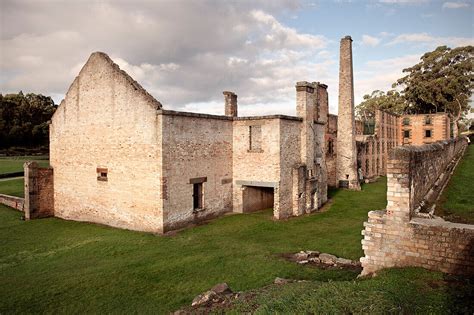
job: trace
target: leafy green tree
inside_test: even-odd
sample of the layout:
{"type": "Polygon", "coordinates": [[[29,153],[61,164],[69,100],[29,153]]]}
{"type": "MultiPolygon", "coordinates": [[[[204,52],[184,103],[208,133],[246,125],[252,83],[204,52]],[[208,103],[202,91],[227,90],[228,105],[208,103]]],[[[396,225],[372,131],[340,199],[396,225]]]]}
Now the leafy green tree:
{"type": "Polygon", "coordinates": [[[356,115],[360,118],[365,121],[371,121],[375,116],[375,111],[378,109],[397,114],[401,114],[406,110],[407,104],[404,98],[395,90],[391,90],[385,93],[384,91],[376,90],[369,94],[363,96],[363,100],[356,108],[356,115]]]}
{"type": "Polygon", "coordinates": [[[51,97],[30,93],[24,95],[21,91],[17,94],[12,94],[0,95],[0,148],[7,148],[12,146],[27,147],[36,147],[42,145],[48,144],[49,138],[49,127],[48,122],[51,118],[56,108],[54,102],[51,97]]]}
{"type": "Polygon", "coordinates": [[[471,96],[474,85],[474,46],[459,47],[452,49],[446,46],[440,46],[433,51],[424,54],[419,63],[402,71],[408,74],[396,82],[393,86],[402,88],[401,93],[409,105],[408,109],[412,112],[420,113],[441,112],[447,112],[455,123],[455,128],[461,116],[469,110],[469,100],[471,96]]]}

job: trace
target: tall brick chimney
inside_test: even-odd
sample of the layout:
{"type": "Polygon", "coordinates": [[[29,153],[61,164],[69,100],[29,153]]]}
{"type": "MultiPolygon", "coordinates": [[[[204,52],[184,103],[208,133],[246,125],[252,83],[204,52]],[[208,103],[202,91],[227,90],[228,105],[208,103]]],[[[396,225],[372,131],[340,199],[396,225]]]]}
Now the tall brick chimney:
{"type": "Polygon", "coordinates": [[[231,117],[238,117],[237,96],[235,93],[228,91],[224,91],[223,94],[224,94],[225,104],[225,115],[231,117]]]}
{"type": "Polygon", "coordinates": [[[355,136],[354,96],[353,77],[352,50],[352,37],[346,36],[340,41],[340,59],[339,82],[339,95],[338,114],[337,137],[337,178],[338,186],[356,190],[360,190],[360,186],[358,178],[357,161],[357,156],[355,136]]]}

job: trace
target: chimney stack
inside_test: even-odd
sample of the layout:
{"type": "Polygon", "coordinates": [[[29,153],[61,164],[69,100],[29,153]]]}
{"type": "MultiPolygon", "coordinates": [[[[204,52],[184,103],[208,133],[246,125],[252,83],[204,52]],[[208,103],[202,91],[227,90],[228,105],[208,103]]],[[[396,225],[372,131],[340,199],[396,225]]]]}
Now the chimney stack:
{"type": "Polygon", "coordinates": [[[337,178],[339,187],[347,188],[356,190],[360,190],[360,185],[358,177],[357,162],[357,156],[355,136],[354,94],[353,79],[352,46],[352,40],[350,36],[345,36],[340,43],[340,59],[339,82],[339,96],[338,113],[337,136],[337,178]]]}
{"type": "Polygon", "coordinates": [[[238,116],[237,105],[237,96],[235,93],[228,91],[224,91],[223,94],[224,94],[225,104],[225,116],[233,117],[237,117],[238,116]]]}

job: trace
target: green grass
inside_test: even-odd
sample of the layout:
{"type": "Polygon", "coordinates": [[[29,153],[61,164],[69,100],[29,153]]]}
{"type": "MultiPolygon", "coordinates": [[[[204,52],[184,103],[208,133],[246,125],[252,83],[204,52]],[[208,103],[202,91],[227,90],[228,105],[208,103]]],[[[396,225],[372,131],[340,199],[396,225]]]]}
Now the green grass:
{"type": "Polygon", "coordinates": [[[273,285],[246,294],[234,303],[231,313],[280,314],[384,314],[388,313],[405,314],[471,314],[474,310],[474,300],[472,279],[449,276],[419,268],[383,270],[376,278],[350,281],[313,282],[293,283],[286,285],[273,285]]]}
{"type": "Polygon", "coordinates": [[[283,221],[272,221],[270,211],[250,214],[235,214],[216,219],[207,224],[185,230],[174,236],[162,236],[116,229],[97,225],[50,218],[25,222],[20,220],[21,214],[0,205],[0,313],[16,312],[21,313],[43,312],[68,313],[166,313],[189,304],[194,296],[220,282],[226,282],[235,290],[247,290],[262,287],[272,282],[275,277],[306,279],[314,281],[353,281],[358,274],[347,270],[324,270],[300,266],[280,258],[280,254],[307,249],[320,250],[356,260],[362,255],[360,240],[363,221],[367,219],[367,211],[385,208],[386,182],[382,181],[364,186],[362,192],[340,191],[331,191],[334,201],[328,211],[283,221]]]}
{"type": "Polygon", "coordinates": [[[5,194],[20,197],[24,197],[24,182],[23,178],[16,178],[14,179],[4,179],[0,180],[0,194],[5,194]]]}
{"type": "Polygon", "coordinates": [[[442,214],[449,220],[467,223],[474,224],[474,154],[474,145],[469,145],[463,158],[458,165],[440,200],[438,207],[441,207],[440,212],[442,214]]]}
{"type": "Polygon", "coordinates": [[[4,157],[0,158],[0,174],[18,172],[23,171],[23,163],[27,161],[37,161],[40,167],[45,167],[49,166],[49,162],[47,157],[29,156],[20,156],[18,157],[4,157]]]}

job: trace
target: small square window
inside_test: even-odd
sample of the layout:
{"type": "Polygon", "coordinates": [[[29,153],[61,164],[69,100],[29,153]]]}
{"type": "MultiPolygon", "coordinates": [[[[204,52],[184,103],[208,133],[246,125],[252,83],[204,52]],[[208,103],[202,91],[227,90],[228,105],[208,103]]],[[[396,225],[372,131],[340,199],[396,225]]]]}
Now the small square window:
{"type": "Polygon", "coordinates": [[[97,180],[100,181],[107,181],[108,179],[108,169],[106,168],[98,168],[96,169],[97,175],[97,180]]]}
{"type": "Polygon", "coordinates": [[[403,118],[403,125],[408,126],[406,125],[410,125],[410,119],[408,118],[403,118]]]}
{"type": "Polygon", "coordinates": [[[427,138],[431,138],[432,136],[432,131],[430,130],[425,130],[425,137],[427,138]]]}

